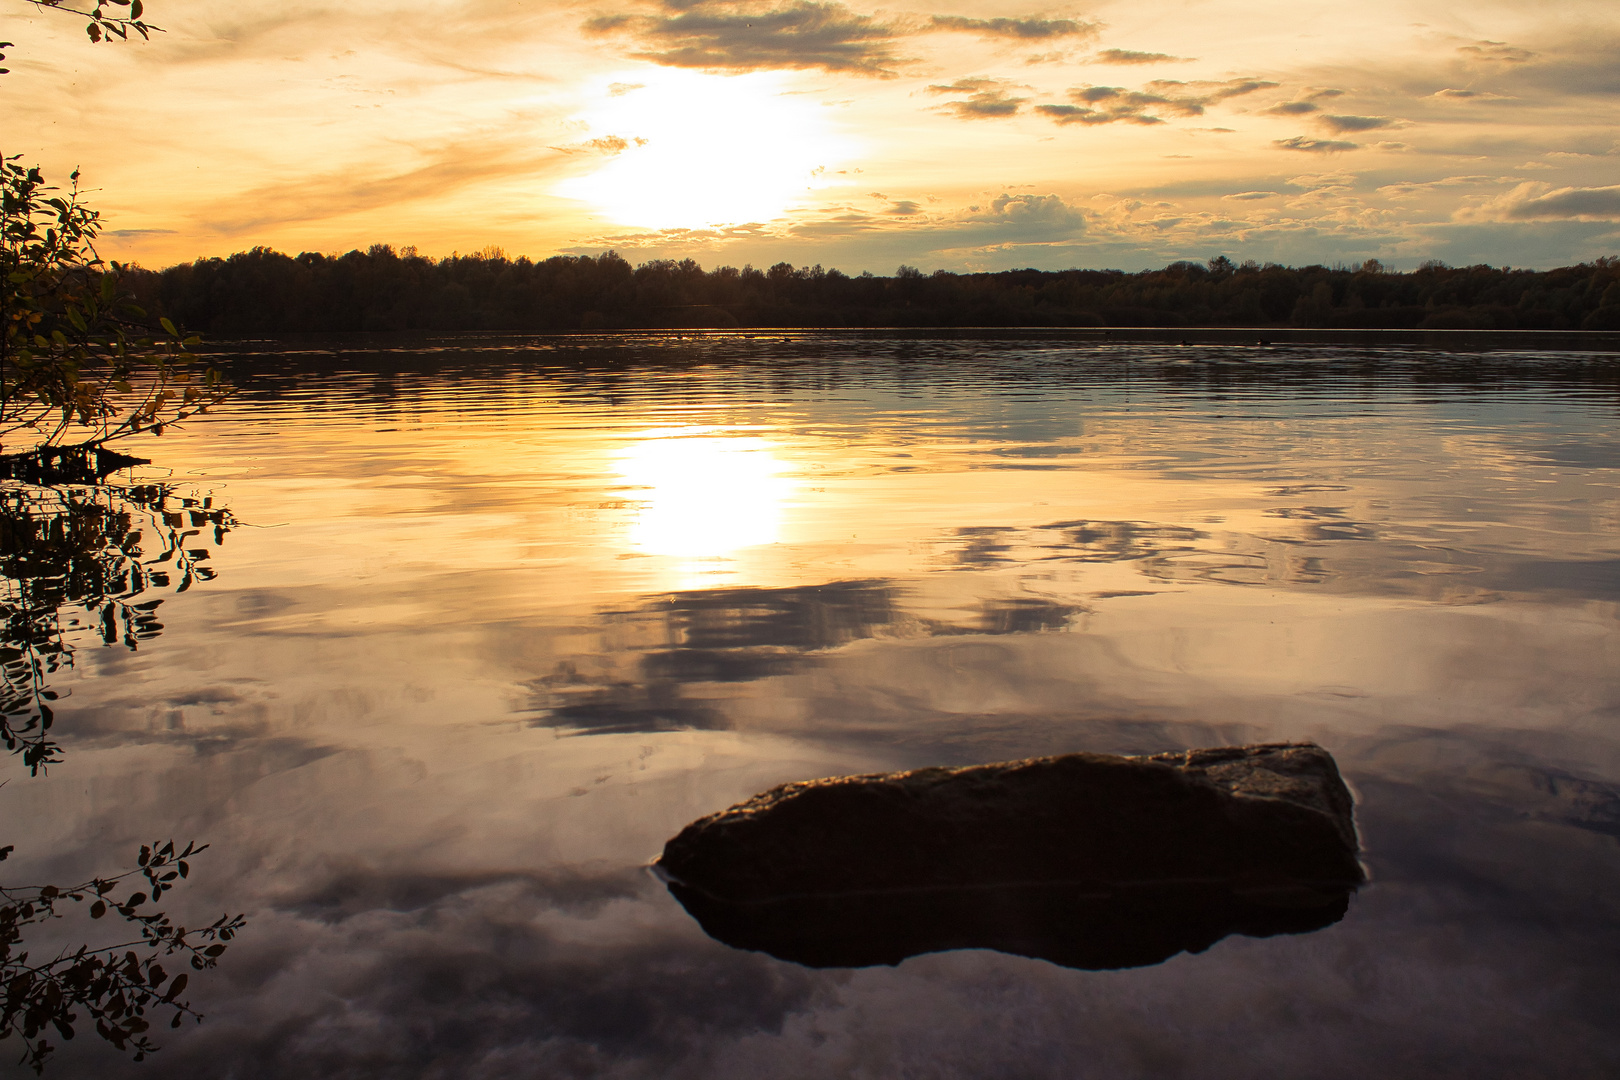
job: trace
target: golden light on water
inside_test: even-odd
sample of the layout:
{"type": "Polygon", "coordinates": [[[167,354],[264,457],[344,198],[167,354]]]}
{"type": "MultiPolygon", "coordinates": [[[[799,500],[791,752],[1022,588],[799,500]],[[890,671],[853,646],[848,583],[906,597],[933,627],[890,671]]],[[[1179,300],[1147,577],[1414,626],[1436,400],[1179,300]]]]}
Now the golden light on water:
{"type": "Polygon", "coordinates": [[[780,73],[722,76],[679,70],[638,73],[637,82],[616,82],[603,87],[601,102],[582,116],[597,147],[613,154],[599,170],[561,183],[556,193],[587,202],[616,223],[653,228],[691,228],[768,221],[779,217],[850,150],[828,125],[825,109],[806,97],[787,94],[780,73]]]}
{"type": "Polygon", "coordinates": [[[690,559],[722,557],[744,548],[775,543],[779,538],[784,503],[796,484],[782,474],[788,467],[774,455],[775,444],[758,436],[692,435],[648,438],[625,451],[618,470],[628,486],[644,490],[636,497],[645,500],[628,536],[632,547],[640,553],[690,559]]]}

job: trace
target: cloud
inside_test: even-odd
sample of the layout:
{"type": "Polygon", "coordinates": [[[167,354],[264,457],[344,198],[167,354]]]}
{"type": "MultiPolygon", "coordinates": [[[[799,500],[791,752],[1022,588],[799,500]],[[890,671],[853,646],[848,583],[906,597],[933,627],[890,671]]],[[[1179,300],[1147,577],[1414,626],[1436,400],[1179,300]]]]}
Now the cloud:
{"type": "Polygon", "coordinates": [[[1011,96],[1008,91],[1015,85],[1001,80],[982,78],[965,78],[948,85],[930,85],[926,92],[937,95],[956,93],[971,94],[967,99],[948,102],[942,107],[961,119],[999,118],[1016,114],[1027,98],[1011,96]]]}
{"type": "MultiPolygon", "coordinates": [[[[363,164],[267,185],[232,196],[199,215],[199,220],[210,229],[230,236],[271,225],[319,221],[444,195],[487,180],[517,175],[539,177],[568,156],[569,150],[549,147],[539,153],[518,140],[499,140],[491,138],[446,145],[434,151],[426,164],[392,175],[378,176],[376,168],[363,164]]],[[[613,152],[607,147],[597,146],[598,151],[613,152]]]]}
{"type": "Polygon", "coordinates": [[[1341,96],[1346,92],[1340,89],[1328,87],[1311,87],[1299,93],[1294,100],[1276,104],[1262,110],[1262,115],[1293,116],[1318,112],[1321,107],[1318,103],[1321,99],[1341,96]]]}
{"type": "Polygon", "coordinates": [[[1121,87],[1087,86],[1070,89],[1069,95],[1076,105],[1036,105],[1035,110],[1063,125],[1072,124],[1098,125],[1119,122],[1152,125],[1165,122],[1161,113],[1183,116],[1202,116],[1207,107],[1227,99],[1278,85],[1274,83],[1251,79],[1235,79],[1222,82],[1161,80],[1150,81],[1142,91],[1131,91],[1121,87]]]}
{"type": "Polygon", "coordinates": [[[1291,186],[1311,191],[1334,190],[1346,190],[1355,183],[1357,176],[1349,173],[1321,173],[1319,174],[1304,174],[1289,178],[1287,183],[1291,186]]]}
{"type": "Polygon", "coordinates": [[[1507,194],[1476,207],[1465,208],[1456,215],[1457,220],[1482,220],[1515,221],[1561,219],[1565,220],[1602,221],[1620,220],[1620,185],[1597,187],[1566,187],[1554,189],[1544,182],[1526,182],[1520,184],[1507,194]]]}
{"type": "Polygon", "coordinates": [[[1097,53],[1091,58],[1092,62],[1108,64],[1147,64],[1173,62],[1187,62],[1196,58],[1179,57],[1164,53],[1117,49],[1107,49],[1097,53]]]}
{"type": "Polygon", "coordinates": [[[656,16],[618,15],[595,17],[582,24],[585,33],[598,36],[631,35],[640,47],[632,56],[667,66],[715,70],[812,69],[891,77],[899,60],[893,47],[902,30],[853,11],[839,3],[816,0],[795,0],[780,6],[722,0],[698,0],[690,3],[668,2],[665,13],[656,16]]]}
{"type": "Polygon", "coordinates": [[[1304,136],[1297,136],[1283,140],[1275,140],[1274,144],[1284,149],[1314,153],[1331,153],[1359,149],[1361,145],[1353,142],[1317,139],[1304,136]]]}
{"type": "Polygon", "coordinates": [[[1391,198],[1404,198],[1416,195],[1431,193],[1440,189],[1458,187],[1472,187],[1487,184],[1499,184],[1502,178],[1485,175],[1457,175],[1436,180],[1420,182],[1416,181],[1406,181],[1383,185],[1376,189],[1378,194],[1391,198]]]}
{"type": "Polygon", "coordinates": [[[1278,193],[1270,191],[1246,191],[1248,192],[1235,193],[1222,196],[1223,199],[1237,201],[1254,201],[1272,198],[1276,197],[1278,193]]]}
{"type": "Polygon", "coordinates": [[[1286,116],[1306,114],[1318,111],[1320,107],[1313,102],[1305,101],[1294,101],[1276,104],[1262,111],[1265,115],[1282,115],[1286,116]]]}
{"type": "Polygon", "coordinates": [[[988,206],[971,208],[967,220],[973,222],[1013,226],[1022,231],[1033,230],[1046,233],[1067,235],[1084,230],[1086,217],[1080,210],[1069,205],[1058,195],[1009,194],[1003,193],[990,202],[988,206]]]}
{"type": "Polygon", "coordinates": [[[1384,116],[1335,115],[1324,114],[1316,118],[1320,123],[1337,133],[1356,132],[1400,127],[1405,126],[1405,122],[1397,119],[1384,116]]]}
{"type": "Polygon", "coordinates": [[[1429,96],[1440,99],[1480,102],[1507,100],[1513,100],[1508,96],[1485,91],[1448,88],[1444,88],[1429,96]]]}
{"type": "Polygon", "coordinates": [[[1537,54],[1529,50],[1508,45],[1503,42],[1486,40],[1482,40],[1474,44],[1460,47],[1458,51],[1471,58],[1485,61],[1507,63],[1522,63],[1534,58],[1537,54]]]}
{"type": "Polygon", "coordinates": [[[1095,23],[1064,19],[1049,20],[1035,17],[978,19],[958,16],[932,16],[930,25],[935,30],[972,33],[988,37],[1000,37],[1027,40],[1043,40],[1065,37],[1087,37],[1095,35],[1098,28],[1095,23]]]}

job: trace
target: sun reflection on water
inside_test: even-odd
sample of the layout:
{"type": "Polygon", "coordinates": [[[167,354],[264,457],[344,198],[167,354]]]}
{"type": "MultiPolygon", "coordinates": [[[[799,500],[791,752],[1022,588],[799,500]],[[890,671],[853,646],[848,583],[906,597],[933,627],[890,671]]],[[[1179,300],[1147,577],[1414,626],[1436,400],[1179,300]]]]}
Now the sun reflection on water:
{"type": "Polygon", "coordinates": [[[640,553],[688,559],[720,558],[744,548],[775,543],[779,537],[784,504],[795,483],[783,475],[788,466],[774,455],[775,444],[763,437],[713,434],[706,428],[703,433],[678,435],[651,434],[625,451],[618,468],[627,485],[644,490],[643,503],[628,536],[632,547],[640,553]]]}

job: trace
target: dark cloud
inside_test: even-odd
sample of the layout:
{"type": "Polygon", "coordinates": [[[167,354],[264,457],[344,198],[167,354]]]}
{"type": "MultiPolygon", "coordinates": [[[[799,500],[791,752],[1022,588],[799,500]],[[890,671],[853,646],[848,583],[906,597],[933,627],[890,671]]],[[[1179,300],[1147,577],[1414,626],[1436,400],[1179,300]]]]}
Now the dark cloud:
{"type": "Polygon", "coordinates": [[[1001,80],[982,78],[965,78],[948,85],[932,85],[927,88],[929,93],[939,95],[956,93],[969,94],[969,98],[945,103],[944,108],[961,119],[999,118],[1016,114],[1028,98],[1012,96],[1009,91],[1014,85],[1001,80]]]}
{"type": "Polygon", "coordinates": [[[1522,185],[1510,198],[1504,209],[1506,218],[1512,220],[1549,219],[1590,219],[1611,220],[1620,219],[1620,185],[1588,188],[1567,187],[1532,195],[1534,185],[1522,185]]]}
{"type": "Polygon", "coordinates": [[[1404,126],[1404,122],[1391,117],[1381,116],[1338,115],[1324,114],[1317,118],[1320,123],[1337,133],[1356,132],[1404,126]]]}
{"type": "Polygon", "coordinates": [[[933,16],[930,25],[937,30],[972,33],[990,37],[1001,37],[1025,40],[1042,40],[1064,37],[1088,37],[1097,34],[1097,24],[1065,19],[1050,20],[1035,17],[978,19],[955,16],[933,16]]]}
{"type": "Polygon", "coordinates": [[[1124,95],[1124,91],[1118,91],[1122,96],[1105,108],[1087,106],[1059,104],[1044,104],[1035,106],[1035,110],[1063,125],[1074,124],[1099,125],[1122,121],[1146,125],[1164,123],[1163,118],[1147,114],[1144,110],[1154,105],[1163,103],[1164,99],[1152,95],[1138,94],[1124,95]]]}
{"type": "Polygon", "coordinates": [[[1107,49],[1099,52],[1092,57],[1093,62],[1109,64],[1146,64],[1170,62],[1185,62],[1195,58],[1180,57],[1162,53],[1119,49],[1107,49]]]}
{"type": "Polygon", "coordinates": [[[1274,144],[1284,149],[1314,153],[1331,153],[1359,149],[1361,145],[1353,142],[1317,139],[1304,136],[1297,136],[1283,140],[1275,140],[1274,144]]]}
{"type": "Polygon", "coordinates": [[[603,36],[630,35],[639,47],[632,56],[668,66],[717,70],[812,69],[890,76],[899,60],[893,48],[902,31],[896,27],[852,11],[840,3],[799,0],[781,5],[699,0],[694,3],[667,3],[666,13],[654,16],[618,15],[593,17],[582,26],[586,33],[603,36]]]}
{"type": "Polygon", "coordinates": [[[1060,124],[1098,125],[1119,122],[1149,125],[1165,122],[1162,113],[1186,117],[1202,115],[1210,105],[1261,89],[1275,87],[1276,83],[1247,79],[1239,79],[1222,82],[1185,82],[1173,80],[1153,80],[1142,91],[1131,91],[1122,87],[1088,86],[1071,89],[1069,94],[1075,105],[1037,105],[1035,109],[1060,124]]]}
{"type": "Polygon", "coordinates": [[[1248,192],[1235,193],[1222,196],[1224,199],[1236,201],[1254,201],[1276,197],[1278,193],[1270,191],[1246,191],[1248,192]]]}

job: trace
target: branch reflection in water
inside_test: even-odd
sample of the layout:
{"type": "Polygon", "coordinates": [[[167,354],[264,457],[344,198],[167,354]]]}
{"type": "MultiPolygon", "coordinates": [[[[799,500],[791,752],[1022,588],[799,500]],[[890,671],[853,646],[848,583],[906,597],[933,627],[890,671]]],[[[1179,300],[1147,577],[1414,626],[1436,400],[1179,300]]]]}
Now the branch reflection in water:
{"type": "Polygon", "coordinates": [[[73,666],[76,649],[92,641],[133,650],[163,631],[157,615],[163,592],[182,593],[216,575],[204,562],[236,522],[229,512],[205,496],[186,496],[162,484],[44,486],[23,484],[0,488],[0,618],[0,740],[10,752],[21,754],[32,775],[61,760],[60,746],[51,735],[59,692],[50,687],[51,677],[73,666]]]}
{"type": "MultiPolygon", "coordinates": [[[[156,613],[166,598],[216,577],[206,560],[237,522],[228,509],[167,484],[107,484],[96,471],[57,484],[8,481],[0,492],[0,739],[35,778],[65,758],[55,735],[55,704],[65,695],[51,685],[73,668],[77,651],[92,643],[134,651],[163,632],[156,613]]],[[[19,1062],[41,1073],[56,1049],[48,1037],[72,1040],[84,1016],[101,1038],[139,1061],[159,1048],[147,1034],[152,1013],[172,1010],[171,1027],[199,1014],[183,996],[190,975],[165,971],[163,962],[200,971],[214,967],[246,919],[229,913],[200,928],[177,925],[164,911],[148,906],[190,875],[190,862],[210,845],[192,842],[178,849],[172,840],[142,846],[134,869],[69,885],[0,885],[0,1041],[16,1036],[24,1046],[19,1062]],[[113,944],[64,944],[56,923],[68,915],[111,920],[113,944]]],[[[26,853],[36,861],[58,853],[35,846],[26,853]]],[[[0,862],[17,850],[10,844],[0,848],[0,862]]]]}

